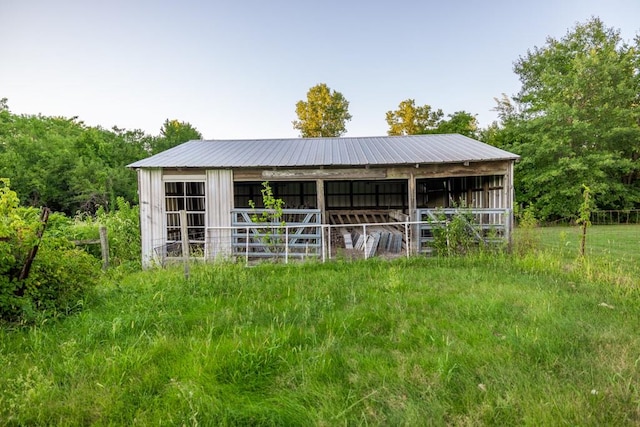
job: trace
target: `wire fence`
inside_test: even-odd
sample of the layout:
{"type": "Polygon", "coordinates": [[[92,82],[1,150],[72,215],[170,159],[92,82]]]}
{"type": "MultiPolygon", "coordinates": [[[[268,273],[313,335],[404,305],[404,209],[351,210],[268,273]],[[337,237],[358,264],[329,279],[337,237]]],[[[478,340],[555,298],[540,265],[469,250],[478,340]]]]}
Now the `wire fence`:
{"type": "MultiPolygon", "coordinates": [[[[590,219],[592,225],[635,225],[640,224],[640,209],[634,209],[630,210],[600,210],[591,212],[590,219]]],[[[563,218],[556,220],[542,223],[543,226],[559,226],[576,225],[576,218],[563,218]]]]}
{"type": "Polygon", "coordinates": [[[625,224],[640,224],[640,209],[633,210],[608,210],[596,211],[591,213],[591,223],[595,225],[612,225],[616,224],[620,225],[625,224]]]}

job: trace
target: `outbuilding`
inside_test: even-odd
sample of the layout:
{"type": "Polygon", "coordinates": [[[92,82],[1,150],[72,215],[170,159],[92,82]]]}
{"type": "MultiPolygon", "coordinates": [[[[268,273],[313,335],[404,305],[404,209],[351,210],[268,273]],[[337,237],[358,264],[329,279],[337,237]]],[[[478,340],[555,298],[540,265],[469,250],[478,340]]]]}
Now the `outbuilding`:
{"type": "MultiPolygon", "coordinates": [[[[459,134],[433,134],[429,135],[401,136],[236,140],[193,140],[129,165],[138,171],[143,266],[147,267],[156,262],[161,263],[176,254],[173,248],[182,241],[181,230],[187,230],[191,255],[210,259],[231,256],[244,245],[249,253],[248,225],[254,217],[250,213],[262,207],[261,188],[267,180],[275,196],[285,202],[284,210],[291,223],[313,226],[330,225],[342,226],[366,222],[402,221],[413,224],[424,220],[420,210],[455,207],[462,205],[475,209],[500,209],[509,217],[502,220],[509,228],[513,198],[513,168],[519,156],[459,134]],[[187,224],[181,224],[180,211],[186,211],[187,224]],[[250,200],[255,206],[251,212],[250,200]]],[[[292,246],[310,243],[303,228],[295,232],[297,240],[288,239],[292,246]]],[[[412,248],[405,240],[406,250],[419,250],[419,244],[412,248]]],[[[325,252],[324,231],[321,244],[325,252]]]]}

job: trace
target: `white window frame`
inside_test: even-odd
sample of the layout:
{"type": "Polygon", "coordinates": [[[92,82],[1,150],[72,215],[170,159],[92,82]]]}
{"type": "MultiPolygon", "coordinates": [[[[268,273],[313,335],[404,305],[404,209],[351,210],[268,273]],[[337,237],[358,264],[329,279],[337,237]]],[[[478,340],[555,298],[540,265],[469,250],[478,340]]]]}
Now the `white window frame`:
{"type": "MultiPolygon", "coordinates": [[[[177,243],[181,243],[181,240],[169,239],[169,227],[177,227],[168,225],[168,218],[169,214],[174,214],[179,218],[179,210],[167,210],[167,203],[168,197],[184,198],[184,205],[188,219],[190,215],[202,215],[203,221],[203,226],[186,226],[189,228],[202,229],[202,239],[196,239],[189,238],[189,245],[190,257],[197,258],[204,258],[207,250],[206,245],[207,240],[206,235],[208,225],[207,204],[207,190],[206,179],[203,177],[191,177],[175,175],[169,175],[164,177],[162,186],[163,200],[162,210],[163,234],[166,250],[163,258],[172,259],[181,258],[181,249],[179,255],[169,255],[173,252],[169,250],[170,245],[177,243]],[[200,183],[203,187],[203,194],[194,196],[194,197],[202,198],[203,210],[188,210],[187,194],[186,187],[187,183],[200,183]],[[183,196],[167,196],[166,188],[168,183],[183,183],[183,196]],[[203,250],[194,253],[191,249],[196,245],[201,246],[203,250]]],[[[180,223],[178,218],[177,223],[179,228],[180,223]]]]}

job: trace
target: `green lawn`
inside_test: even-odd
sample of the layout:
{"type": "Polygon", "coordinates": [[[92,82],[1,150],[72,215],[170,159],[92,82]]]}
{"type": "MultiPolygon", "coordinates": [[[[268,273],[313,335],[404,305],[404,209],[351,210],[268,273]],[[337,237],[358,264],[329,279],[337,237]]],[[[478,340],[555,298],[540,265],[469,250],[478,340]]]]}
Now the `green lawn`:
{"type": "Polygon", "coordinates": [[[640,425],[640,288],[635,271],[640,249],[632,240],[637,233],[601,233],[596,226],[590,232],[588,257],[578,260],[572,229],[539,229],[548,250],[515,257],[497,254],[483,254],[467,258],[379,260],[318,264],[242,266],[193,266],[190,281],[184,279],[180,268],[131,274],[105,283],[80,314],[24,328],[4,326],[0,330],[0,424],[5,425],[591,425],[640,425]]]}
{"type": "MultiPolygon", "coordinates": [[[[602,225],[587,228],[586,253],[593,257],[610,257],[617,260],[636,264],[640,264],[640,225],[602,225]]],[[[545,248],[562,251],[565,255],[574,256],[578,254],[582,232],[581,227],[544,227],[538,229],[545,248]]]]}

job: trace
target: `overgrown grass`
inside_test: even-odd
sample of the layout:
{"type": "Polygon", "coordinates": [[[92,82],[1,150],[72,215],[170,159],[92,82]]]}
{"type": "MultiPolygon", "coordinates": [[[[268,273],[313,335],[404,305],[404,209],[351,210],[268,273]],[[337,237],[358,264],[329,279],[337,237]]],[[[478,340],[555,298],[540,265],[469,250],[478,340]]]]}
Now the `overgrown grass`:
{"type": "Polygon", "coordinates": [[[539,246],[544,250],[543,255],[551,265],[554,259],[564,269],[578,269],[583,277],[594,282],[617,287],[622,290],[637,290],[640,286],[640,225],[606,225],[589,227],[587,234],[586,253],[584,258],[580,258],[579,253],[581,234],[581,228],[576,226],[572,227],[544,227],[531,230],[518,230],[515,234],[535,234],[539,246]]]}
{"type": "MultiPolygon", "coordinates": [[[[594,258],[609,257],[632,264],[640,264],[640,225],[605,225],[589,227],[587,233],[587,253],[594,258]]],[[[571,227],[543,227],[538,229],[543,247],[561,252],[570,257],[574,257],[578,255],[581,232],[581,227],[575,226],[571,227]]]]}
{"type": "MultiPolygon", "coordinates": [[[[0,424],[9,425],[426,425],[637,425],[640,421],[640,292],[626,265],[620,272],[626,279],[610,281],[607,265],[615,271],[615,260],[592,253],[584,260],[559,255],[555,247],[546,252],[531,252],[515,259],[506,255],[482,254],[466,258],[442,258],[319,264],[240,266],[193,266],[190,279],[185,281],[180,268],[130,274],[105,285],[81,314],[24,329],[5,327],[0,330],[0,424]]],[[[630,245],[629,257],[638,257],[638,246],[630,245]]]]}

